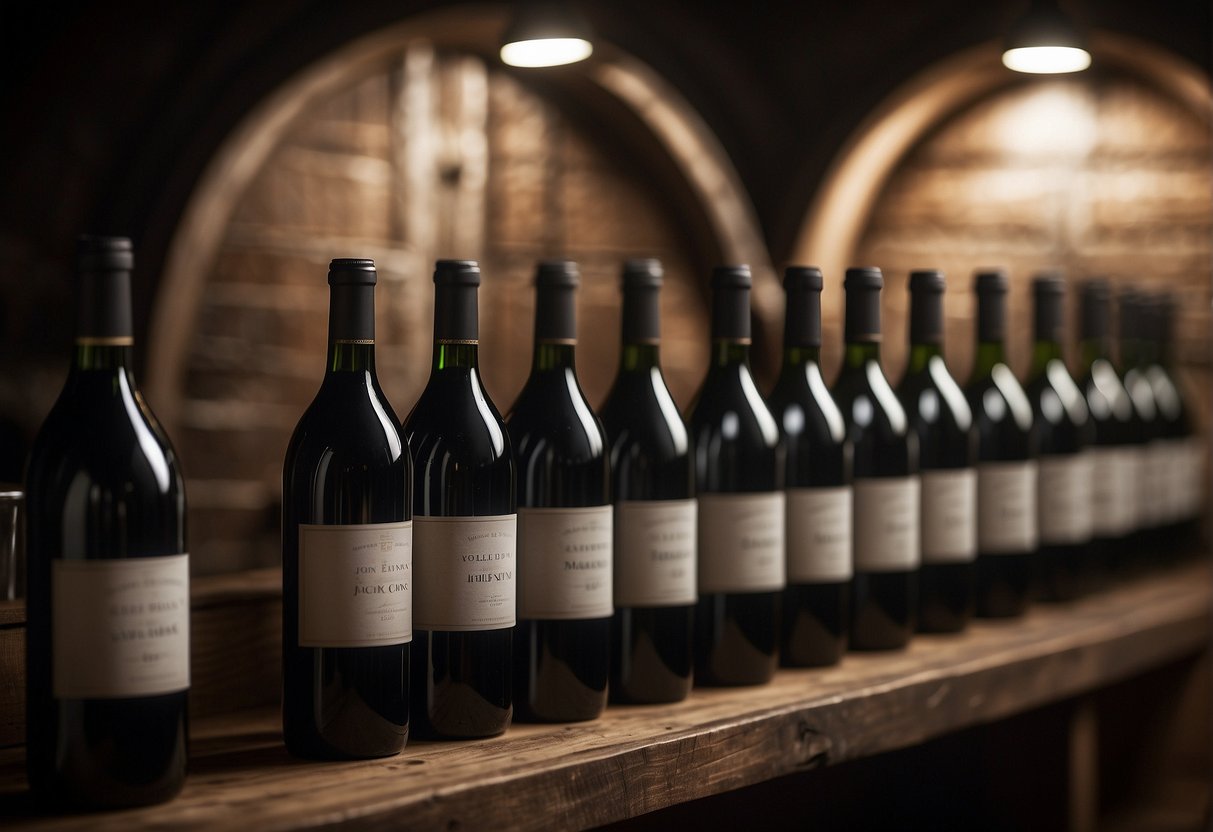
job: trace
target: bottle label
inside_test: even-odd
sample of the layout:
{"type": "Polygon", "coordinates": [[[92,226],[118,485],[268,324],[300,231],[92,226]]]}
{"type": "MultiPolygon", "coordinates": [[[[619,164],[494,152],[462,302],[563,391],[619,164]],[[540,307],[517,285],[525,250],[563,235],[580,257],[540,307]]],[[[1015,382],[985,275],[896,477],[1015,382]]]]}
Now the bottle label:
{"type": "Polygon", "coordinates": [[[1106,539],[1118,538],[1132,531],[1135,517],[1134,498],[1134,459],[1132,449],[1119,446],[1094,448],[1090,450],[1093,499],[1092,518],[1093,532],[1096,537],[1106,539]]]}
{"type": "Polygon", "coordinates": [[[1093,491],[1091,459],[1086,452],[1073,454],[1042,456],[1039,461],[1038,486],[1038,511],[1039,537],[1041,545],[1064,545],[1085,543],[1091,539],[1093,527],[1093,491]]]}
{"type": "Polygon", "coordinates": [[[980,553],[989,555],[1030,553],[1038,546],[1037,489],[1037,467],[1034,461],[988,462],[978,466],[978,549],[980,553]]]}
{"type": "Polygon", "coordinates": [[[787,578],[791,584],[835,583],[847,581],[852,577],[852,489],[848,486],[823,488],[789,488],[786,493],[786,514],[787,578]]]}
{"type": "Polygon", "coordinates": [[[151,696],[187,690],[190,684],[190,611],[188,554],[107,560],[53,560],[51,573],[52,617],[52,691],[57,699],[100,699],[151,696]]]}
{"type": "Polygon", "coordinates": [[[918,476],[904,477],[857,479],[854,484],[854,557],[856,570],[868,572],[892,572],[916,569],[920,564],[920,485],[918,476]]]}
{"type": "Polygon", "coordinates": [[[1147,504],[1147,488],[1149,483],[1151,463],[1150,450],[1150,445],[1135,445],[1130,448],[1128,452],[1130,460],[1129,465],[1132,472],[1132,484],[1131,488],[1132,502],[1132,531],[1140,530],[1149,528],[1151,524],[1149,517],[1149,508],[1147,504]]]}
{"type": "Polygon", "coordinates": [[[623,501],[616,505],[615,516],[614,598],[618,607],[653,607],[690,605],[697,601],[696,570],[697,505],[695,499],[661,501],[623,501]]]}
{"type": "Polygon", "coordinates": [[[922,472],[922,563],[960,563],[974,560],[977,552],[977,471],[972,468],[943,470],[931,470],[922,472]]]}
{"type": "Polygon", "coordinates": [[[303,647],[348,648],[381,646],[406,643],[412,640],[412,521],[390,523],[343,525],[322,525],[300,524],[299,529],[299,645],[303,647]]]}
{"type": "Polygon", "coordinates": [[[784,496],[782,492],[700,494],[698,510],[698,588],[700,593],[755,592],[781,590],[785,585],[784,542],[784,496]]]}
{"type": "Polygon", "coordinates": [[[516,541],[517,515],[471,517],[414,517],[414,563],[415,583],[422,588],[414,599],[414,627],[421,630],[462,632],[511,628],[516,624],[516,541]]]}
{"type": "Polygon", "coordinates": [[[525,619],[584,619],[608,617],[612,614],[612,506],[565,508],[520,508],[517,515],[518,547],[518,617],[525,619]]]}
{"type": "Polygon", "coordinates": [[[1192,436],[1186,442],[1184,473],[1184,492],[1183,496],[1184,520],[1199,516],[1203,510],[1205,499],[1205,464],[1207,452],[1205,444],[1199,436],[1192,436]]]}
{"type": "Polygon", "coordinates": [[[1144,477],[1144,489],[1142,505],[1144,527],[1151,528],[1163,524],[1166,513],[1167,480],[1170,474],[1170,461],[1167,442],[1156,440],[1147,444],[1144,477]]]}

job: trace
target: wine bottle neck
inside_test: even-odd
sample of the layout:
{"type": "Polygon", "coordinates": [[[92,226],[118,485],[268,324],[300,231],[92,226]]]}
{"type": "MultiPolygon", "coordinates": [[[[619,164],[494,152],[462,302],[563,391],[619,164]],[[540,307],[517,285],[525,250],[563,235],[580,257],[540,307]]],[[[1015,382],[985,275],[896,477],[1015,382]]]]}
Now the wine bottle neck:
{"type": "Polygon", "coordinates": [[[374,351],[374,343],[370,342],[336,340],[330,343],[329,351],[328,372],[332,373],[345,372],[375,372],[374,351]]]}
{"type": "Polygon", "coordinates": [[[739,366],[749,366],[750,358],[750,344],[748,340],[722,339],[714,339],[712,346],[712,356],[711,367],[716,368],[725,368],[739,366]]]}
{"type": "Polygon", "coordinates": [[[864,341],[846,343],[843,363],[844,369],[861,369],[868,361],[880,362],[880,342],[864,341]]]}
{"type": "Polygon", "coordinates": [[[434,345],[432,371],[437,372],[447,370],[465,370],[478,368],[478,345],[475,341],[462,342],[437,340],[434,345]]]}
{"type": "Polygon", "coordinates": [[[575,344],[566,342],[537,341],[534,347],[532,372],[543,372],[561,369],[575,369],[575,344]]]}
{"type": "Polygon", "coordinates": [[[1006,363],[1003,342],[999,340],[982,340],[978,342],[974,361],[973,378],[978,379],[988,377],[995,366],[1006,363]]]}
{"type": "Polygon", "coordinates": [[[659,346],[655,343],[625,343],[622,347],[620,367],[623,372],[647,372],[660,366],[659,346]]]}
{"type": "Polygon", "coordinates": [[[820,364],[820,348],[809,346],[789,346],[784,349],[783,362],[783,370],[803,368],[806,364],[820,364]]]}
{"type": "Polygon", "coordinates": [[[1096,361],[1109,358],[1109,351],[1107,347],[1106,338],[1086,338],[1081,343],[1081,353],[1082,365],[1085,370],[1089,370],[1096,361]]]}
{"type": "Polygon", "coordinates": [[[1044,373],[1048,365],[1054,361],[1065,361],[1061,344],[1055,340],[1042,340],[1034,341],[1031,376],[1035,377],[1044,373]]]}
{"type": "Polygon", "coordinates": [[[129,369],[131,360],[132,347],[129,339],[125,339],[125,343],[104,343],[102,339],[90,338],[78,338],[75,344],[72,369],[83,371],[116,371],[129,369]]]}
{"type": "Polygon", "coordinates": [[[942,357],[943,353],[942,346],[937,343],[916,343],[911,345],[907,368],[907,373],[917,373],[924,372],[932,358],[942,357]]]}

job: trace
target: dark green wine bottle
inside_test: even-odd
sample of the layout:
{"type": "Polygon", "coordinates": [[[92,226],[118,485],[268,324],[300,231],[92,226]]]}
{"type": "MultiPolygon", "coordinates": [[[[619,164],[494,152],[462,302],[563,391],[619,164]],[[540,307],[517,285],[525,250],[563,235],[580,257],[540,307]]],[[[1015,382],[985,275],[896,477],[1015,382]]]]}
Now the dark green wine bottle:
{"type": "Polygon", "coordinates": [[[1152,361],[1146,370],[1161,420],[1162,454],[1165,460],[1165,476],[1159,479],[1164,493],[1161,500],[1160,537],[1162,549],[1171,555],[1179,556],[1192,549],[1198,540],[1198,524],[1196,520],[1202,498],[1204,447],[1192,424],[1192,416],[1179,387],[1173,370],[1175,298],[1170,293],[1164,292],[1154,296],[1147,334],[1153,342],[1152,361]]]}
{"type": "Polygon", "coordinates": [[[34,797],[52,809],[137,806],[167,800],[180,791],[185,776],[187,753],[187,694],[190,682],[190,604],[184,483],[176,455],[136,385],[132,369],[131,273],[134,261],[129,238],[82,237],[77,252],[75,351],[66,384],[34,441],[27,473],[26,765],[34,797]]]}
{"type": "Polygon", "coordinates": [[[852,536],[851,445],[847,439],[845,422],[826,385],[820,368],[822,273],[813,267],[790,267],[784,274],[785,303],[784,358],[780,374],[768,402],[780,429],[785,449],[785,475],[786,512],[785,535],[788,586],[784,592],[781,614],[781,663],[785,666],[822,666],[837,663],[846,649],[852,560],[852,536]]]}
{"type": "Polygon", "coordinates": [[[375,370],[375,265],[370,259],[336,259],[329,268],[330,304],[328,363],[320,390],[298,423],[288,447],[283,470],[283,734],[289,752],[309,758],[361,758],[393,755],[405,746],[409,723],[409,643],[412,637],[412,467],[397,418],[380,387],[375,370]]]}
{"type": "Polygon", "coordinates": [[[1144,332],[1148,324],[1145,314],[1145,297],[1130,287],[1122,291],[1119,297],[1121,378],[1134,409],[1133,426],[1134,514],[1133,531],[1129,541],[1128,569],[1134,572],[1157,561],[1159,543],[1156,536],[1167,463],[1163,449],[1163,428],[1153,390],[1146,371],[1149,365],[1149,344],[1144,332]]]}
{"type": "Polygon", "coordinates": [[[778,664],[778,601],[784,586],[784,500],[782,490],[782,449],[777,426],[754,382],[749,367],[751,274],[748,266],[716,267],[712,277],[712,361],[688,419],[694,448],[698,513],[698,603],[695,630],[696,653],[695,676],[698,684],[719,685],[761,684],[769,681],[778,664]]]}
{"type": "Polygon", "coordinates": [[[1111,362],[1110,349],[1109,289],[1106,280],[1092,278],[1081,285],[1081,331],[1082,371],[1079,383],[1085,394],[1094,434],[1089,454],[1091,460],[1093,504],[1091,558],[1094,573],[1099,576],[1112,576],[1121,570],[1121,563],[1134,520],[1134,443],[1133,406],[1121,380],[1111,362]]]}
{"type": "Polygon", "coordinates": [[[920,270],[910,274],[910,357],[897,393],[918,439],[921,477],[921,567],[919,573],[918,630],[925,632],[958,632],[966,626],[974,610],[974,564],[977,553],[977,437],[970,408],[960,388],[949,373],[943,358],[943,297],[946,281],[940,271],[920,270]]]}
{"type": "Polygon", "coordinates": [[[833,392],[847,425],[854,452],[854,498],[853,521],[854,572],[851,601],[850,648],[861,650],[904,648],[914,631],[917,602],[917,578],[920,561],[918,443],[905,412],[885,376],[880,361],[880,294],[884,279],[878,268],[850,268],[846,274],[845,352],[843,366],[833,392]]]}
{"type": "Polygon", "coordinates": [[[516,497],[515,465],[509,435],[481,380],[478,365],[478,308],[479,266],[475,261],[441,260],[435,268],[434,345],[432,371],[424,391],[405,422],[404,431],[414,463],[413,506],[414,544],[414,638],[411,649],[411,730],[428,738],[472,738],[503,733],[512,720],[512,642],[516,616],[516,497]]]}
{"type": "Polygon", "coordinates": [[[515,718],[528,721],[562,722],[592,719],[600,715],[607,702],[612,604],[612,512],[609,483],[610,467],[603,430],[582,393],[575,370],[577,267],[572,261],[546,261],[539,264],[536,275],[535,339],[531,374],[506,420],[517,463],[518,519],[518,622],[514,636],[515,718]]]}
{"type": "Polygon", "coordinates": [[[1033,426],[1039,452],[1037,507],[1039,543],[1034,571],[1039,593],[1044,600],[1070,600],[1089,590],[1092,575],[1088,556],[1093,527],[1093,506],[1091,460],[1085,452],[1091,443],[1093,431],[1085,398],[1065,365],[1062,343],[1064,281],[1056,275],[1041,275],[1033,280],[1034,338],[1033,360],[1026,391],[1033,406],[1033,426]]]}
{"type": "Polygon", "coordinates": [[[1000,270],[977,272],[973,286],[977,303],[976,354],[972,375],[966,389],[978,436],[978,556],[976,562],[976,614],[986,617],[1009,617],[1021,615],[1029,605],[1031,590],[1031,560],[1038,544],[1036,495],[1037,491],[1036,439],[1032,432],[1032,407],[1022,387],[1007,363],[1004,354],[1007,278],[1000,270]]]}
{"type": "Polygon", "coordinates": [[[623,269],[622,352],[618,374],[601,412],[610,450],[612,495],[615,511],[614,558],[614,607],[610,695],[613,701],[633,703],[677,702],[691,692],[693,661],[693,624],[696,599],[696,507],[689,435],[663,377],[659,361],[661,264],[655,260],[632,260],[623,269]]]}

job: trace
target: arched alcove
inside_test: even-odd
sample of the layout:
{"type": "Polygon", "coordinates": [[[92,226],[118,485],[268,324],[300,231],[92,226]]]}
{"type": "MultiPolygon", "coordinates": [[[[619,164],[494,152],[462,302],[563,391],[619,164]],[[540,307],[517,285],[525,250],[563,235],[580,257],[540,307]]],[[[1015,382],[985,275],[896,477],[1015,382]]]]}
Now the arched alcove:
{"type": "Polygon", "coordinates": [[[824,359],[831,370],[839,359],[842,270],[861,261],[886,268],[885,361],[894,379],[900,374],[905,352],[906,276],[911,267],[943,267],[948,273],[949,360],[962,379],[969,369],[972,338],[970,280],[975,267],[1001,265],[1011,269],[1012,359],[1017,369],[1026,369],[1028,282],[1036,268],[1060,268],[1072,278],[1095,275],[1181,293],[1179,329],[1181,371],[1207,424],[1213,202],[1208,174],[1213,96],[1201,70],[1162,50],[1129,37],[1100,32],[1092,36],[1093,70],[1063,79],[1021,76],[1003,69],[994,43],[961,53],[910,80],[878,107],[837,155],[802,224],[792,259],[822,264],[827,276],[824,359]]]}
{"type": "Polygon", "coordinates": [[[443,256],[481,259],[485,277],[481,293],[482,368],[490,393],[505,412],[529,368],[533,300],[530,279],[536,258],[571,257],[582,263],[580,371],[589,398],[599,404],[615,371],[618,342],[618,269],[626,256],[660,256],[666,263],[664,363],[676,399],[687,405],[706,361],[706,270],[714,261],[749,262],[755,267],[760,321],[776,320],[779,291],[751,205],[722,148],[688,104],[650,68],[604,44],[593,62],[538,75],[505,71],[489,55],[505,16],[477,6],[475,16],[451,8],[366,36],[302,71],[254,110],[220,147],[189,201],[170,247],[154,310],[148,349],[149,387],[184,460],[189,487],[196,566],[201,572],[271,563],[275,560],[281,459],[293,425],[315,391],[323,366],[327,296],[324,267],[333,256],[371,256],[378,262],[379,376],[400,417],[407,415],[429,372],[433,260],[443,256]]]}

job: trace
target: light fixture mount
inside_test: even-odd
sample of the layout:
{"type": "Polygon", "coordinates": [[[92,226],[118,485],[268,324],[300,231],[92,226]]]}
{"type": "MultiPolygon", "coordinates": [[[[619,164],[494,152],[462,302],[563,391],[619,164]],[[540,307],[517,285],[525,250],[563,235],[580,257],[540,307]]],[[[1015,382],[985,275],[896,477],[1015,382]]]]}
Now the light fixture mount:
{"type": "Polygon", "coordinates": [[[567,3],[540,1],[519,3],[501,39],[500,56],[503,62],[510,66],[531,68],[559,66],[587,59],[593,52],[593,33],[588,21],[575,7],[567,3]]]}
{"type": "Polygon", "coordinates": [[[1002,62],[1008,68],[1018,72],[1037,74],[1055,74],[1082,71],[1090,66],[1091,58],[1083,31],[1070,16],[1065,13],[1057,0],[1030,0],[1029,9],[1012,24],[1005,38],[1002,62]]]}

